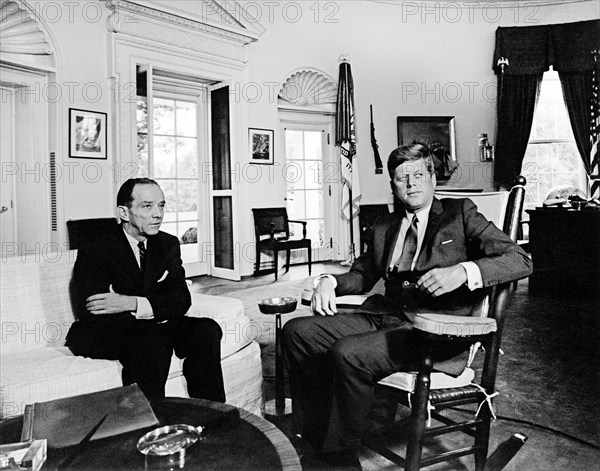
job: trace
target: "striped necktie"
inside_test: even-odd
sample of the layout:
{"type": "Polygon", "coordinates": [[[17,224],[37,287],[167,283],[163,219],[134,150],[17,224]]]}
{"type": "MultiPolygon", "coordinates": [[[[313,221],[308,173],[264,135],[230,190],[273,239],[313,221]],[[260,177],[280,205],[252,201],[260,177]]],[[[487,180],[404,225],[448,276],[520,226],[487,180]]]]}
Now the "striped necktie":
{"type": "Polygon", "coordinates": [[[418,220],[415,214],[405,236],[402,253],[395,266],[397,272],[403,272],[410,271],[417,247],[417,226],[418,220]]]}
{"type": "Polygon", "coordinates": [[[145,247],[144,242],[139,242],[138,245],[140,260],[140,269],[143,273],[145,266],[146,249],[145,247]]]}

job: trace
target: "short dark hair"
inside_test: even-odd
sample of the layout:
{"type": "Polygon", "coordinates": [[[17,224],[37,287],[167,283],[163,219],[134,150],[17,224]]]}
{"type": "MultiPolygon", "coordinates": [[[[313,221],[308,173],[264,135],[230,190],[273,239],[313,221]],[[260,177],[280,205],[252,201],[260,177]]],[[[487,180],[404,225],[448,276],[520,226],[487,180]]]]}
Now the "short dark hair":
{"type": "Polygon", "coordinates": [[[387,167],[391,179],[393,179],[396,168],[406,162],[411,161],[415,161],[421,159],[425,160],[426,166],[430,174],[433,174],[435,170],[433,159],[433,155],[430,150],[426,145],[419,143],[415,143],[408,145],[399,147],[392,151],[388,158],[387,167]]]}
{"type": "Polygon", "coordinates": [[[130,207],[133,200],[132,194],[134,189],[136,185],[149,184],[153,184],[159,186],[155,180],[148,178],[133,178],[129,179],[123,183],[119,190],[117,194],[117,206],[125,206],[130,207]]]}

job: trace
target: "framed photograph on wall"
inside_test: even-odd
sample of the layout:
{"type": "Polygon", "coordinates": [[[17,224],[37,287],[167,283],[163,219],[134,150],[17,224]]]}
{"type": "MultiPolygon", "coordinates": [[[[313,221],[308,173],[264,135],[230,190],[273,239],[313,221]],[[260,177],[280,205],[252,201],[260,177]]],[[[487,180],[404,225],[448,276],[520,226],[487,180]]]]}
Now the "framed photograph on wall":
{"type": "Polygon", "coordinates": [[[250,159],[250,163],[259,164],[272,165],[274,162],[273,150],[274,130],[249,128],[249,145],[251,152],[250,159]]]}
{"type": "Polygon", "coordinates": [[[429,116],[397,116],[397,122],[398,142],[399,146],[408,145],[419,142],[428,146],[434,155],[434,162],[437,181],[444,181],[449,179],[457,166],[454,117],[450,116],[431,117],[429,116]]]}
{"type": "Polygon", "coordinates": [[[107,113],[97,112],[69,108],[69,157],[74,158],[103,159],[107,159],[107,113]]]}

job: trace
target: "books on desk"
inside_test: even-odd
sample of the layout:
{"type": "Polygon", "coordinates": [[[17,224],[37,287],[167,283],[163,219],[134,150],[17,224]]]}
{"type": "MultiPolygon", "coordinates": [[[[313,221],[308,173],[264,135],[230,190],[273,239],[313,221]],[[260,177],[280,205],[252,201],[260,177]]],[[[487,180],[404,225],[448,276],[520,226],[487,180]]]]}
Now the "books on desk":
{"type": "Polygon", "coordinates": [[[158,421],[147,399],[136,384],[103,391],[32,404],[25,407],[23,427],[21,440],[26,441],[34,439],[46,439],[49,448],[60,448],[78,444],[101,422],[100,426],[96,430],[90,440],[96,440],[156,425],[158,421]]]}

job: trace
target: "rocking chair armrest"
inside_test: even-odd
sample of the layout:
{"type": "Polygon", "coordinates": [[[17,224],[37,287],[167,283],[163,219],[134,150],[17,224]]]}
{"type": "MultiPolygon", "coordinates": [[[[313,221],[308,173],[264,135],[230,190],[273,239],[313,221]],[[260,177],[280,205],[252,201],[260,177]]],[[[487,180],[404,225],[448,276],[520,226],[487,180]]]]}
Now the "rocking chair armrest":
{"type": "Polygon", "coordinates": [[[416,313],[408,316],[416,329],[433,336],[440,336],[461,339],[468,337],[470,341],[478,337],[483,337],[497,330],[496,320],[492,318],[467,316],[457,316],[433,313],[416,313]]]}

